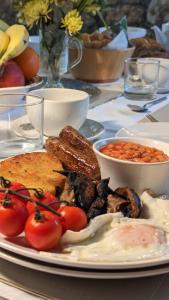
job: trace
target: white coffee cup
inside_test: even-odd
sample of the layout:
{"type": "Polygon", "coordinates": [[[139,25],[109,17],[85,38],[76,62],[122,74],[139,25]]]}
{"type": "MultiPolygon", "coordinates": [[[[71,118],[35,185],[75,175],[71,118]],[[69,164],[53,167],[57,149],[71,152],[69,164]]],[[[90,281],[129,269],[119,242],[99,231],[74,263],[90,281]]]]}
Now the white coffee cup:
{"type": "MultiPolygon", "coordinates": [[[[64,126],[70,125],[76,129],[79,129],[86,119],[89,106],[89,95],[85,92],[77,90],[61,88],[43,88],[45,89],[40,89],[32,91],[28,94],[27,98],[27,102],[31,104],[32,99],[33,95],[43,97],[44,101],[44,134],[47,136],[57,136],[64,126]]],[[[31,123],[36,129],[37,127],[38,121],[35,116],[37,115],[32,106],[30,105],[28,108],[28,115],[31,123]]]]}

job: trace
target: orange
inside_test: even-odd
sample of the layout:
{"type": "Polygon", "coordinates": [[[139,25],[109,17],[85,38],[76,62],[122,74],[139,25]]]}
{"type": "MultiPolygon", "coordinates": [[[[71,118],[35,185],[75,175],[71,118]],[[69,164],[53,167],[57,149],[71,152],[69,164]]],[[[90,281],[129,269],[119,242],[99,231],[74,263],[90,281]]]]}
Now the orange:
{"type": "Polygon", "coordinates": [[[19,65],[23,72],[24,76],[26,80],[30,80],[34,78],[37,74],[39,70],[40,66],[40,60],[39,56],[32,47],[27,47],[21,54],[14,59],[17,64],[19,65]]]}

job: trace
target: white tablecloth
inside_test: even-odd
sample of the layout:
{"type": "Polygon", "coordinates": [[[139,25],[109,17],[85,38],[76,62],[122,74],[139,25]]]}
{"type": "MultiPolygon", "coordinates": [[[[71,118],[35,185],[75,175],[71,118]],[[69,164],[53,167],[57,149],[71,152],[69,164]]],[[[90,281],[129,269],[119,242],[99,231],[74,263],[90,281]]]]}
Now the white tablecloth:
{"type": "MultiPolygon", "coordinates": [[[[91,109],[88,114],[88,118],[95,120],[102,123],[105,128],[105,133],[99,138],[110,137],[121,128],[130,126],[144,119],[147,113],[137,113],[130,110],[127,106],[127,104],[131,104],[142,105],[149,102],[145,101],[140,101],[129,100],[122,96],[109,102],[91,109]]],[[[149,112],[153,113],[157,117],[159,121],[169,121],[169,115],[163,119],[164,112],[162,108],[169,104],[169,94],[162,95],[158,94],[157,97],[166,96],[168,99],[162,102],[151,107],[149,112]]],[[[123,87],[123,81],[119,79],[119,81],[111,84],[107,84],[99,85],[99,88],[106,89],[114,91],[121,91],[122,93],[123,87]]],[[[147,122],[151,122],[148,120],[147,118],[147,122]]]]}
{"type": "MultiPolygon", "coordinates": [[[[111,299],[124,300],[132,299],[143,300],[169,300],[169,275],[164,275],[148,278],[124,280],[89,280],[69,278],[51,275],[26,269],[4,261],[5,260],[0,260],[0,300],[4,298],[11,300],[16,300],[21,299],[25,300],[46,299],[50,299],[73,300],[77,299],[86,300],[107,300],[111,299]],[[39,296],[32,295],[24,291],[24,289],[36,290],[43,293],[48,294],[47,298],[39,296]],[[14,286],[9,285],[4,282],[10,278],[12,281],[14,286]],[[20,282],[21,289],[16,288],[20,282]]],[[[89,111],[88,118],[101,122],[105,126],[105,131],[100,138],[113,136],[117,130],[124,126],[132,125],[146,117],[144,113],[132,113],[126,104],[131,102],[123,97],[120,98],[99,106],[89,111]]],[[[121,90],[122,82],[120,81],[114,84],[101,86],[105,89],[116,90],[121,90]]],[[[159,111],[163,107],[169,104],[169,97],[166,101],[152,107],[151,112],[159,111]]],[[[160,121],[163,121],[163,116],[162,114],[158,116],[160,121]]],[[[133,103],[142,104],[142,101],[131,101],[133,103]]]]}

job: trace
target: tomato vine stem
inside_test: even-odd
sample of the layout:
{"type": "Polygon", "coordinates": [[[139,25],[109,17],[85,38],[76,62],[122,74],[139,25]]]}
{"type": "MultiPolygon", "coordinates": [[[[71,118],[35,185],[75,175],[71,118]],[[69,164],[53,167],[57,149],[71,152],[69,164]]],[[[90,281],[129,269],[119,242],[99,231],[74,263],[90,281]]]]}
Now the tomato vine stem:
{"type": "Polygon", "coordinates": [[[24,200],[31,202],[34,204],[36,204],[44,208],[49,211],[58,216],[62,216],[53,209],[47,205],[31,198],[25,195],[19,193],[13,190],[9,189],[0,189],[0,193],[2,193],[14,195],[23,199],[24,200]]]}

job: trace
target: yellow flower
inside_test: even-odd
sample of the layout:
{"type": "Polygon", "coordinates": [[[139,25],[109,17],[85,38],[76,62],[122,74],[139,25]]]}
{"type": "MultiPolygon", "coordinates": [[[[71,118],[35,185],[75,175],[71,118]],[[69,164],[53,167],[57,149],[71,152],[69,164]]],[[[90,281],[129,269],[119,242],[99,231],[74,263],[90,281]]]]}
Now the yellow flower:
{"type": "Polygon", "coordinates": [[[50,0],[50,3],[53,4],[54,2],[54,4],[59,6],[66,5],[70,5],[77,2],[79,0],[50,0]]]}
{"type": "Polygon", "coordinates": [[[88,6],[85,8],[85,12],[90,13],[94,14],[92,15],[96,15],[96,13],[102,8],[96,4],[91,4],[93,5],[88,6]]]}
{"type": "Polygon", "coordinates": [[[83,25],[83,22],[81,16],[80,16],[78,11],[75,9],[67,13],[65,17],[61,20],[62,25],[61,26],[62,28],[66,28],[68,31],[70,35],[72,35],[78,33],[81,29],[83,25]]]}
{"type": "Polygon", "coordinates": [[[26,23],[29,27],[32,27],[34,23],[37,24],[40,20],[42,17],[45,21],[46,22],[49,18],[48,14],[52,10],[49,8],[50,0],[31,0],[24,5],[21,12],[26,23]]]}

